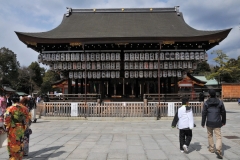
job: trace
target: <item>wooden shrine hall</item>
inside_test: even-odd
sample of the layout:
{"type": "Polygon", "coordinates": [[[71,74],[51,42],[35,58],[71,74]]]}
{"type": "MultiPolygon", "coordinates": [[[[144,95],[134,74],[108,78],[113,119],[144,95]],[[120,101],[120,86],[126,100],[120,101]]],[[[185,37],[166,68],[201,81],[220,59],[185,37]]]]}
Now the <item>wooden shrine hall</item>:
{"type": "Polygon", "coordinates": [[[38,61],[49,66],[51,70],[59,73],[63,79],[67,79],[68,89],[64,92],[67,94],[86,94],[95,93],[100,94],[102,99],[117,98],[120,100],[130,98],[142,98],[144,94],[167,94],[178,93],[179,89],[178,82],[183,79],[184,75],[197,68],[199,62],[208,60],[206,51],[217,45],[226,38],[231,29],[217,30],[213,31],[197,30],[191,27],[184,21],[183,14],[179,11],[179,7],[171,8],[138,8],[116,9],[77,9],[67,8],[67,13],[63,14],[63,19],[59,26],[49,31],[34,33],[30,33],[16,32],[19,39],[28,47],[39,53],[38,61]]]}

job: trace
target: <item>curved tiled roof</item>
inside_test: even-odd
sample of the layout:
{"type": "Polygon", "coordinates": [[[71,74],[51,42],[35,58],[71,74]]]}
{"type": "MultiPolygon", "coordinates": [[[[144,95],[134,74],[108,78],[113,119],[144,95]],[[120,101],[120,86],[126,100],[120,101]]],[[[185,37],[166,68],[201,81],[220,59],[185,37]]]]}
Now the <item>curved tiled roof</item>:
{"type": "Polygon", "coordinates": [[[52,30],[45,32],[34,33],[30,33],[16,32],[20,39],[20,40],[24,41],[28,40],[37,42],[41,43],[43,42],[47,42],[51,43],[55,40],[61,40],[61,42],[72,41],[77,40],[82,41],[86,41],[90,39],[106,39],[115,40],[119,39],[132,40],[137,40],[141,39],[146,40],[153,40],[160,41],[158,40],[186,41],[190,41],[189,38],[191,38],[191,41],[206,41],[213,39],[220,41],[224,39],[227,36],[231,29],[212,31],[207,31],[197,30],[187,25],[183,17],[183,13],[177,12],[175,8],[167,8],[163,9],[124,9],[126,10],[118,9],[102,9],[96,10],[84,9],[80,10],[74,8],[69,16],[64,15],[62,22],[59,26],[52,30]]]}

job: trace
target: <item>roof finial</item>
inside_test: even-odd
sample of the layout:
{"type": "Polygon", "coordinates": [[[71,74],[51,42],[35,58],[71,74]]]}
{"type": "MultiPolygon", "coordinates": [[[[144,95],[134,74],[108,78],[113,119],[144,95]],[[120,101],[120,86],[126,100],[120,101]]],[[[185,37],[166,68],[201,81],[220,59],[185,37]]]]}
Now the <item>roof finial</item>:
{"type": "Polygon", "coordinates": [[[72,8],[68,7],[66,7],[67,9],[66,17],[69,17],[72,11],[72,8]]]}
{"type": "Polygon", "coordinates": [[[180,6],[175,6],[175,11],[176,11],[178,16],[180,16],[179,7],[180,6]]]}

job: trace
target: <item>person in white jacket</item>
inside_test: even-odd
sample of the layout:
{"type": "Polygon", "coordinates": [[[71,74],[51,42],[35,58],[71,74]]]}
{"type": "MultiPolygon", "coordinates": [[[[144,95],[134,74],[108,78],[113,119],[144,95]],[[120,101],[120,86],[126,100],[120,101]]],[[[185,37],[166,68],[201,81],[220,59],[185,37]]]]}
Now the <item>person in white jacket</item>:
{"type": "Polygon", "coordinates": [[[180,150],[183,154],[184,150],[186,152],[188,152],[188,146],[189,146],[192,139],[192,130],[195,126],[194,121],[192,109],[189,105],[189,100],[187,97],[183,97],[185,98],[182,98],[182,105],[178,110],[176,113],[174,118],[172,122],[172,128],[175,128],[177,124],[178,126],[179,132],[180,150]]]}

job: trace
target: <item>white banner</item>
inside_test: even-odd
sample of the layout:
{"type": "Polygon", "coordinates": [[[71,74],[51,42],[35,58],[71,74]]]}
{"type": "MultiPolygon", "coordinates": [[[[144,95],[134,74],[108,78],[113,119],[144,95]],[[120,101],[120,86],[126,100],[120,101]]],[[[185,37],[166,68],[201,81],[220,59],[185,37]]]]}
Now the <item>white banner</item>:
{"type": "Polygon", "coordinates": [[[71,117],[76,116],[78,116],[78,103],[71,103],[71,117]]]}
{"type": "Polygon", "coordinates": [[[174,107],[174,103],[173,102],[169,102],[168,105],[168,116],[175,116],[174,107]]]}

